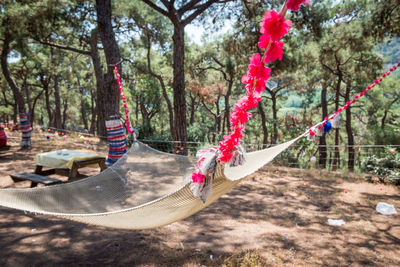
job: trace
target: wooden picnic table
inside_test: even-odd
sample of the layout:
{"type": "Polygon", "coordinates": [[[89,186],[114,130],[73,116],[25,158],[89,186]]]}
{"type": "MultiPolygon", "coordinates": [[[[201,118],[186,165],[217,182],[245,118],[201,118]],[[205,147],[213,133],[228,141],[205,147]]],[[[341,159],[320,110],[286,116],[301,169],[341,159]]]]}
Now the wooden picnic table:
{"type": "Polygon", "coordinates": [[[87,176],[78,173],[78,169],[85,167],[99,167],[101,171],[106,170],[105,160],[105,156],[91,153],[69,150],[59,150],[37,154],[35,159],[36,161],[36,167],[34,173],[29,173],[23,172],[10,175],[15,182],[28,180],[32,182],[30,187],[35,187],[39,183],[50,185],[63,182],[62,181],[54,178],[47,177],[48,175],[57,174],[67,176],[69,181],[76,180],[87,176]]]}

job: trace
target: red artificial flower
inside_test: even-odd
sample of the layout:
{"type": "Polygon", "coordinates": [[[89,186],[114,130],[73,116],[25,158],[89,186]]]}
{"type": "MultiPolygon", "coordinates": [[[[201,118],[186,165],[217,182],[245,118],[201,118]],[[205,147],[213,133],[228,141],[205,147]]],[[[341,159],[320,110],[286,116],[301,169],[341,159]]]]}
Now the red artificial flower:
{"type": "Polygon", "coordinates": [[[248,121],[251,116],[251,113],[248,112],[243,108],[236,104],[235,104],[233,113],[231,111],[230,121],[234,126],[238,125],[240,123],[244,124],[245,123],[248,121]]]}
{"type": "Polygon", "coordinates": [[[230,135],[224,135],[224,139],[220,144],[222,143],[224,148],[226,149],[224,150],[228,150],[230,151],[234,148],[239,144],[239,141],[231,137],[233,136],[230,135]]]}
{"type": "Polygon", "coordinates": [[[244,96],[238,100],[236,105],[240,106],[238,107],[248,110],[257,107],[258,103],[261,99],[260,93],[254,92],[248,95],[244,96]]]}
{"type": "Polygon", "coordinates": [[[232,150],[235,148],[238,143],[238,140],[229,135],[225,135],[223,141],[219,142],[219,151],[221,152],[221,156],[218,158],[223,162],[229,162],[229,161],[233,156],[232,150]]]}
{"type": "Polygon", "coordinates": [[[248,68],[248,73],[247,75],[261,81],[266,81],[269,79],[270,75],[270,69],[264,66],[265,65],[261,62],[261,58],[260,54],[257,53],[253,55],[255,56],[249,58],[250,60],[250,62],[248,68]]]}
{"type": "Polygon", "coordinates": [[[293,11],[298,11],[300,7],[302,4],[306,5],[310,5],[310,0],[288,0],[286,5],[287,9],[289,9],[293,11]]]}
{"type": "MultiPolygon", "coordinates": [[[[266,63],[272,62],[278,59],[282,61],[283,51],[283,45],[284,45],[283,41],[271,41],[271,44],[268,49],[265,53],[264,58],[264,62],[262,63],[268,64],[266,63]]],[[[260,41],[257,45],[262,49],[267,49],[269,42],[270,44],[270,39],[265,35],[261,35],[260,37],[260,41]]]]}
{"type": "Polygon", "coordinates": [[[285,20],[280,14],[273,10],[271,11],[266,11],[266,12],[263,18],[263,22],[261,23],[261,27],[260,32],[266,35],[266,37],[275,41],[279,40],[281,38],[287,33],[291,26],[292,21],[288,20],[285,20]]]}
{"type": "MultiPolygon", "coordinates": [[[[246,87],[247,90],[246,91],[247,94],[250,94],[254,92],[258,92],[259,93],[265,90],[265,85],[266,81],[262,80],[259,80],[246,74],[242,76],[242,83],[247,84],[246,87]]],[[[268,72],[272,71],[268,68],[267,68],[268,72]]]]}
{"type": "Polygon", "coordinates": [[[270,41],[270,37],[269,39],[266,35],[261,35],[259,39],[258,46],[258,47],[262,49],[266,49],[267,48],[270,41]]]}
{"type": "Polygon", "coordinates": [[[231,137],[235,139],[239,140],[244,137],[243,136],[242,132],[245,130],[245,125],[240,125],[242,126],[238,126],[234,127],[233,132],[230,133],[231,137]]]}
{"type": "Polygon", "coordinates": [[[228,162],[232,159],[233,155],[233,153],[231,152],[229,153],[222,153],[222,154],[219,158],[220,161],[223,162],[228,162]]]}
{"type": "Polygon", "coordinates": [[[203,183],[205,176],[199,171],[197,172],[192,172],[192,181],[195,183],[203,183]]]}
{"type": "Polygon", "coordinates": [[[234,126],[234,131],[229,134],[230,135],[226,135],[222,138],[225,139],[219,143],[219,149],[221,153],[221,156],[219,157],[220,161],[225,162],[229,162],[233,156],[232,150],[237,147],[240,143],[240,139],[243,137],[241,132],[244,131],[245,127],[246,126],[243,125],[239,126],[234,126]]]}

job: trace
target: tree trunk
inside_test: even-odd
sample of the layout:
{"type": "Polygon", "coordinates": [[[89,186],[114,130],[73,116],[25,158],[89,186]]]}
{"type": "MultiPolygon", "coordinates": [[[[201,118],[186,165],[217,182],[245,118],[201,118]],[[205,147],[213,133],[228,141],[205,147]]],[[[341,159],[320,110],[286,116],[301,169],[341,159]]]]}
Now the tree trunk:
{"type": "Polygon", "coordinates": [[[139,97],[140,96],[136,95],[135,100],[136,105],[135,106],[135,115],[136,121],[139,121],[139,97]]]}
{"type": "Polygon", "coordinates": [[[8,68],[8,64],[7,59],[10,49],[11,36],[6,32],[4,35],[3,50],[2,48],[1,58],[1,62],[2,72],[8,84],[12,90],[14,95],[14,97],[18,106],[18,112],[21,113],[25,113],[25,101],[23,95],[15,82],[12,78],[8,68]]]}
{"type": "Polygon", "coordinates": [[[16,100],[15,99],[15,104],[13,106],[13,124],[16,124],[18,120],[17,117],[18,119],[18,105],[16,100]]]}
{"type": "Polygon", "coordinates": [[[35,111],[37,102],[43,93],[43,89],[34,99],[32,105],[32,109],[30,113],[32,123],[35,119],[35,111]]]}
{"type": "Polygon", "coordinates": [[[53,125],[53,117],[51,109],[50,100],[50,92],[49,83],[49,79],[45,79],[42,74],[40,78],[40,79],[43,86],[43,89],[45,93],[45,98],[46,108],[48,115],[48,127],[52,127],[53,125]]]}
{"type": "Polygon", "coordinates": [[[261,117],[261,121],[263,133],[263,140],[262,145],[263,143],[263,148],[267,148],[266,147],[268,143],[268,129],[266,123],[266,117],[265,112],[262,106],[262,103],[259,103],[258,108],[261,117]]]}
{"type": "Polygon", "coordinates": [[[196,104],[195,100],[195,96],[191,96],[193,95],[190,93],[189,94],[191,102],[190,107],[190,115],[189,124],[192,125],[193,125],[195,116],[195,104],[196,104]]]}
{"type": "Polygon", "coordinates": [[[96,79],[96,102],[97,124],[97,133],[101,138],[107,136],[105,123],[106,119],[105,109],[104,102],[104,85],[102,67],[97,45],[98,43],[98,30],[94,29],[91,33],[90,46],[90,54],[96,79]]]}
{"type": "Polygon", "coordinates": [[[25,94],[26,98],[28,107],[29,115],[29,119],[31,123],[32,127],[33,125],[33,115],[31,102],[30,95],[29,87],[27,83],[27,79],[29,74],[29,72],[27,71],[24,77],[23,88],[24,86],[25,94]]]}
{"type": "Polygon", "coordinates": [[[220,96],[218,96],[217,100],[215,104],[216,104],[217,114],[216,112],[217,116],[216,120],[217,128],[217,133],[220,133],[221,131],[221,116],[220,112],[221,113],[219,104],[220,96]]]}
{"type": "Polygon", "coordinates": [[[174,25],[173,44],[173,81],[174,109],[174,132],[172,132],[175,141],[180,141],[175,143],[176,148],[181,146],[185,149],[179,150],[182,155],[187,155],[187,133],[186,110],[185,87],[184,53],[184,26],[178,22],[174,25]]]}
{"type": "Polygon", "coordinates": [[[140,109],[142,117],[142,121],[143,129],[142,138],[145,138],[150,136],[151,134],[151,119],[149,115],[149,113],[144,104],[143,101],[140,101],[140,109]]]}
{"type": "MultiPolygon", "coordinates": [[[[349,106],[346,110],[346,129],[348,140],[348,171],[353,172],[354,170],[355,157],[354,144],[354,138],[351,125],[351,106],[349,106]]],[[[350,95],[351,85],[347,83],[346,90],[345,99],[345,103],[350,100],[350,95]]]]}
{"type": "Polygon", "coordinates": [[[91,134],[95,134],[95,130],[96,120],[97,115],[95,103],[95,96],[93,90],[91,90],[91,120],[89,132],[91,134]]]}
{"type": "Polygon", "coordinates": [[[120,61],[121,60],[119,50],[112,27],[111,8],[111,0],[96,0],[97,21],[99,34],[103,45],[107,66],[107,72],[104,78],[104,97],[99,99],[98,102],[103,102],[102,107],[105,111],[106,119],[110,119],[114,116],[119,117],[119,105],[120,95],[118,85],[114,77],[114,65],[118,63],[118,67],[121,74],[122,72],[120,61]]]}
{"type": "Polygon", "coordinates": [[[384,115],[381,120],[381,129],[384,130],[385,126],[385,121],[386,123],[387,116],[392,105],[398,101],[400,100],[400,96],[393,99],[393,101],[387,105],[386,106],[384,111],[384,115]]]}
{"type": "MultiPolygon", "coordinates": [[[[320,137],[319,142],[319,164],[320,168],[324,169],[326,168],[327,156],[326,137],[325,133],[320,137]]],[[[328,112],[327,107],[328,106],[326,97],[327,93],[327,89],[326,86],[322,86],[321,97],[322,118],[323,119],[328,116],[328,112]]]]}
{"type": "MultiPolygon", "coordinates": [[[[334,157],[332,165],[332,170],[335,171],[340,167],[340,160],[339,143],[339,139],[340,135],[339,128],[338,128],[336,129],[335,130],[335,150],[334,157]]],[[[335,105],[335,109],[336,111],[339,107],[340,95],[340,91],[342,79],[342,74],[339,70],[338,80],[336,88],[335,105]]]]}
{"type": "MultiPolygon", "coordinates": [[[[226,130],[228,133],[231,127],[229,117],[230,119],[230,109],[229,100],[232,93],[233,81],[233,79],[232,74],[228,83],[228,86],[227,91],[225,97],[225,115],[226,130]]],[[[225,133],[224,129],[223,132],[225,133]]]]}
{"type": "Polygon", "coordinates": [[[56,75],[54,78],[54,88],[55,106],[55,111],[54,124],[56,129],[60,129],[62,128],[61,117],[61,105],[59,87],[59,75],[56,75]]]}
{"type": "MultiPolygon", "coordinates": [[[[172,105],[172,104],[167,93],[166,87],[163,79],[161,75],[157,74],[152,71],[151,62],[151,41],[148,35],[147,52],[147,58],[148,70],[150,74],[158,80],[161,86],[163,96],[166,102],[169,114],[169,120],[170,130],[172,138],[175,138],[174,132],[175,134],[174,115],[174,111],[172,105]]],[[[137,100],[136,110],[136,117],[138,114],[138,106],[139,102],[137,100]]],[[[175,147],[175,150],[177,150],[177,147],[175,147]]],[[[135,119],[138,120],[138,118],[135,119]]]]}
{"type": "Polygon", "coordinates": [[[277,103],[276,94],[273,92],[271,92],[272,105],[273,117],[273,135],[271,139],[271,144],[277,144],[278,131],[277,126],[277,119],[278,121],[277,114],[277,103]]]}
{"type": "Polygon", "coordinates": [[[84,97],[84,90],[81,84],[79,74],[77,74],[77,79],[79,90],[81,94],[81,99],[80,103],[81,109],[81,113],[82,121],[84,125],[84,129],[87,130],[88,130],[88,125],[87,114],[86,105],[84,97]]]}
{"type": "Polygon", "coordinates": [[[63,100],[63,107],[62,122],[62,129],[65,129],[66,127],[67,112],[68,106],[68,98],[65,98],[64,102],[63,100]]]}

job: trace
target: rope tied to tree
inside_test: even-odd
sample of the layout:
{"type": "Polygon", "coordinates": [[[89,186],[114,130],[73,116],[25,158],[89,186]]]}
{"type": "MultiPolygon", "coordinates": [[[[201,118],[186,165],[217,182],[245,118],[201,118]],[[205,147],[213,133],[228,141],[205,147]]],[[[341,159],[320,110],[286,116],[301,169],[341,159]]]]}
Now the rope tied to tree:
{"type": "Polygon", "coordinates": [[[134,141],[138,140],[137,139],[138,131],[132,127],[132,123],[129,117],[129,110],[127,106],[126,97],[124,93],[123,88],[120,77],[119,72],[117,66],[119,64],[123,61],[121,60],[120,62],[114,65],[114,72],[115,78],[117,81],[119,88],[121,97],[123,102],[126,118],[126,128],[128,132],[129,133],[133,135],[134,141]]]}

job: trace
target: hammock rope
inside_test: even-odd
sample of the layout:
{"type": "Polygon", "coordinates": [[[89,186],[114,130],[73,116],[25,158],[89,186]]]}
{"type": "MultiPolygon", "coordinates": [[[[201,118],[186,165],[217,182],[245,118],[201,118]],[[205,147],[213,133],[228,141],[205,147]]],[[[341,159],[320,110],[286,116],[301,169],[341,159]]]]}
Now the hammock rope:
{"type": "Polygon", "coordinates": [[[129,115],[129,110],[127,106],[126,98],[124,93],[122,84],[117,66],[117,64],[115,64],[114,67],[114,71],[115,77],[117,81],[119,87],[120,93],[122,99],[125,112],[126,120],[126,128],[128,132],[129,133],[133,135],[135,141],[136,139],[136,134],[135,130],[132,126],[129,115]]]}

